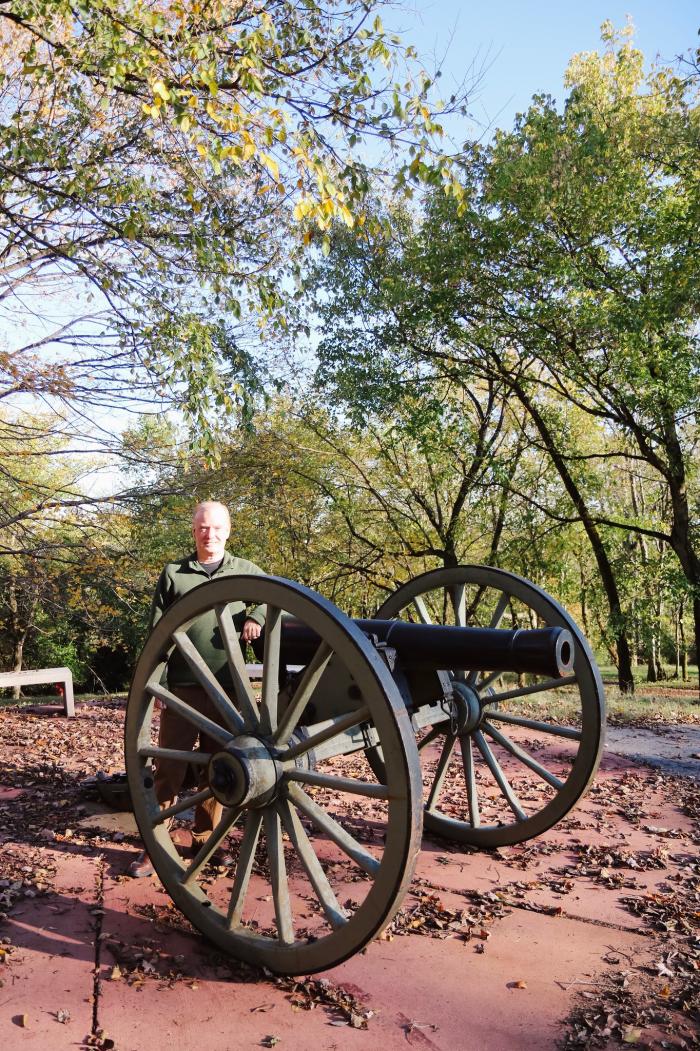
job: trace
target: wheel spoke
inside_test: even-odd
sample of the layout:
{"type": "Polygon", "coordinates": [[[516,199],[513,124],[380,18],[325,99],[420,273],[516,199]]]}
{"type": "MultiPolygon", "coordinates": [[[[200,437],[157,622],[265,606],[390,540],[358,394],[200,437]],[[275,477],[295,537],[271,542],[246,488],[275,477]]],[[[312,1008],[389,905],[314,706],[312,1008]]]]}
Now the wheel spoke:
{"type": "Polygon", "coordinates": [[[460,748],[461,752],[467,792],[468,805],[470,821],[473,828],[478,828],[480,824],[480,815],[476,782],[475,778],[473,756],[473,749],[471,737],[463,734],[460,738],[460,748]]]}
{"type": "Polygon", "coordinates": [[[172,636],[179,650],[202,687],[215,706],[224,723],[235,733],[240,733],[244,728],[244,722],[240,715],[233,705],[231,700],[222,688],[190,639],[183,631],[177,631],[172,636]]]}
{"type": "Polygon", "coordinates": [[[262,822],[262,812],[253,810],[247,813],[228,910],[227,917],[227,923],[229,930],[240,926],[246,896],[262,822]]]}
{"type": "Polygon", "coordinates": [[[437,725],[432,727],[426,735],[418,742],[417,747],[419,752],[433,742],[444,730],[442,724],[437,725]]]}
{"type": "Polygon", "coordinates": [[[380,862],[368,851],[329,814],[306,794],[302,788],[293,783],[287,783],[287,793],[292,802],[333,842],[370,876],[375,876],[380,867],[380,862]]]}
{"type": "MultiPolygon", "coordinates": [[[[509,604],[510,596],[508,593],[502,592],[499,598],[495,609],[489,621],[489,628],[493,629],[498,627],[509,604]]],[[[483,689],[502,676],[503,672],[492,672],[487,676],[479,680],[479,672],[475,670],[470,672],[466,680],[467,684],[473,686],[478,685],[479,689],[483,689]]]]}
{"type": "Polygon", "coordinates": [[[332,927],[337,928],[347,923],[347,915],[340,905],[323,869],[306,832],[296,812],[287,799],[280,799],[277,803],[278,811],[291,842],[300,858],[319,901],[332,927]]]}
{"type": "Polygon", "coordinates": [[[572,727],[565,727],[523,717],[498,710],[487,710],[486,713],[489,720],[497,720],[525,728],[539,731],[550,735],[572,740],[580,741],[582,737],[582,731],[572,727]]]}
{"type": "Polygon", "coordinates": [[[234,690],[241,712],[251,727],[256,727],[259,722],[259,712],[258,707],[245,666],[245,662],[229,606],[220,606],[216,608],[217,621],[227,656],[228,663],[233,683],[234,690]]]}
{"type": "Polygon", "coordinates": [[[140,758],[152,758],[186,762],[196,766],[206,766],[211,758],[211,754],[194,750],[190,751],[165,748],[153,746],[146,746],[139,748],[138,754],[140,758]]]}
{"type": "Polygon", "coordinates": [[[200,872],[225,836],[241,815],[243,811],[232,807],[224,816],[197,853],[182,878],[183,885],[190,883],[200,872]]]}
{"type": "Polygon", "coordinates": [[[323,727],[315,733],[310,735],[294,745],[280,752],[277,758],[283,762],[294,759],[307,753],[314,748],[356,725],[368,720],[370,714],[368,706],[363,707],[338,718],[331,720],[324,724],[317,724],[323,727]]]}
{"type": "Polygon", "coordinates": [[[418,595],[412,599],[412,604],[416,611],[421,622],[425,624],[432,624],[432,620],[426,606],[422,596],[418,595]]]}
{"type": "Polygon", "coordinates": [[[510,699],[548,691],[576,683],[576,675],[572,674],[561,678],[551,679],[506,691],[502,693],[493,694],[489,699],[489,703],[499,702],[510,699]]]}
{"type": "Polygon", "coordinates": [[[299,769],[293,766],[286,771],[287,778],[291,781],[328,788],[332,790],[375,798],[388,799],[389,795],[388,787],[383,784],[379,784],[356,779],[337,777],[333,775],[320,773],[316,771],[299,769]]]}
{"type": "Polygon", "coordinates": [[[273,898],[279,940],[282,945],[291,945],[294,941],[294,933],[288,882],[285,864],[283,843],[279,815],[275,809],[266,808],[263,815],[273,898]]]}
{"type": "Polygon", "coordinates": [[[564,783],[508,737],[499,731],[485,720],[482,725],[484,731],[506,750],[537,774],[552,787],[558,791],[564,787],[564,783]]]}
{"type": "Polygon", "coordinates": [[[180,813],[192,808],[212,797],[214,792],[208,787],[192,795],[179,800],[171,806],[160,811],[158,815],[152,819],[152,827],[159,825],[180,813]]]}
{"type": "Polygon", "coordinates": [[[490,629],[498,628],[501,622],[503,615],[508,607],[511,596],[506,592],[502,592],[498,600],[495,610],[490,619],[489,626],[490,629]]]}
{"type": "Polygon", "coordinates": [[[515,815],[518,821],[525,821],[527,816],[520,805],[519,801],[498,762],[485,739],[481,731],[477,730],[474,734],[474,738],[481,753],[509,806],[515,815]]]}
{"type": "Polygon", "coordinates": [[[322,642],[304,672],[303,676],[273,737],[273,744],[277,746],[287,741],[296,727],[298,722],[326,668],[333,652],[330,646],[326,642],[322,642]]]}
{"type": "Polygon", "coordinates": [[[183,701],[178,698],[167,689],[154,682],[149,682],[146,688],[151,694],[160,700],[169,708],[196,727],[202,733],[206,734],[225,746],[233,739],[235,735],[211,720],[183,701]]]}
{"type": "Polygon", "coordinates": [[[445,777],[456,740],[455,736],[447,733],[443,747],[437,766],[426,804],[426,810],[432,810],[440,795],[445,777]]]}
{"type": "Polygon", "coordinates": [[[490,673],[480,680],[475,679],[473,684],[476,684],[480,691],[486,688],[494,682],[499,680],[503,676],[504,672],[502,671],[495,671],[490,673]]]}
{"type": "Polygon", "coordinates": [[[454,586],[451,590],[452,599],[455,616],[455,621],[456,625],[462,627],[466,626],[466,601],[465,584],[461,583],[454,586]]]}
{"type": "Polygon", "coordinates": [[[272,733],[277,727],[277,715],[278,707],[281,637],[281,621],[282,611],[276,607],[268,606],[266,615],[261,707],[260,716],[260,725],[263,733],[272,733]]]}

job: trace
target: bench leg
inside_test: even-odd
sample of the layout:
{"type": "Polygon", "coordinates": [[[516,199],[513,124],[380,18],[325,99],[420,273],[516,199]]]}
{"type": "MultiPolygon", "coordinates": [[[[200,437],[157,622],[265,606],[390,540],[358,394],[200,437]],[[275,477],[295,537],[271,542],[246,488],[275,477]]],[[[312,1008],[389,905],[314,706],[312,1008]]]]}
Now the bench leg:
{"type": "Polygon", "coordinates": [[[66,717],[70,717],[74,716],[74,701],[72,677],[70,677],[65,680],[64,687],[64,705],[66,717]]]}

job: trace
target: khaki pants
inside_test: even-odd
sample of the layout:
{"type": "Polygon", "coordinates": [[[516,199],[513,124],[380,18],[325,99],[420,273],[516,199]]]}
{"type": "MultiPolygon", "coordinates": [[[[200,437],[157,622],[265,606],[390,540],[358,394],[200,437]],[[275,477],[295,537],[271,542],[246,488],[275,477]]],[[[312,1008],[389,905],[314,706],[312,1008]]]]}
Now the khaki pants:
{"type": "MultiPolygon", "coordinates": [[[[161,711],[158,743],[160,747],[181,750],[192,750],[199,736],[201,751],[210,752],[220,751],[221,745],[205,734],[200,734],[196,727],[165,706],[161,711]]],[[[180,761],[158,758],[154,779],[156,796],[162,807],[167,808],[175,803],[180,792],[187,772],[187,765],[180,761]]],[[[196,806],[192,841],[201,845],[220,821],[223,809],[220,803],[213,797],[196,806]]],[[[204,690],[197,686],[175,686],[170,688],[174,695],[211,720],[220,724],[220,716],[204,690]]],[[[199,788],[203,790],[208,784],[202,767],[199,788]]]]}

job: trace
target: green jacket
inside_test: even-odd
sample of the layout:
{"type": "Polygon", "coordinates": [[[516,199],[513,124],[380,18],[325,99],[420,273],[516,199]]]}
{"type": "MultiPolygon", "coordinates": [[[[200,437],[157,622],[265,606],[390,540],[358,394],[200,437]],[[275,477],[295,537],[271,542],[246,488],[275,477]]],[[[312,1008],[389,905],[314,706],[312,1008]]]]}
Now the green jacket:
{"type": "MultiPolygon", "coordinates": [[[[193,553],[181,561],[168,563],[162,571],[155,590],[149,618],[149,632],[156,625],[170,605],[187,593],[210,578],[193,553]]],[[[231,680],[224,647],[217,624],[215,612],[211,610],[196,619],[187,632],[204,661],[222,684],[230,686],[231,680]]],[[[169,685],[195,685],[196,681],[188,664],[176,647],[171,654],[167,669],[167,681],[169,685]]],[[[225,552],[222,564],[212,575],[210,579],[241,574],[254,575],[265,575],[259,567],[246,559],[235,557],[225,552]]],[[[265,605],[258,606],[249,614],[243,602],[237,601],[229,604],[236,630],[240,632],[244,622],[248,617],[263,626],[265,622],[265,605]]]]}

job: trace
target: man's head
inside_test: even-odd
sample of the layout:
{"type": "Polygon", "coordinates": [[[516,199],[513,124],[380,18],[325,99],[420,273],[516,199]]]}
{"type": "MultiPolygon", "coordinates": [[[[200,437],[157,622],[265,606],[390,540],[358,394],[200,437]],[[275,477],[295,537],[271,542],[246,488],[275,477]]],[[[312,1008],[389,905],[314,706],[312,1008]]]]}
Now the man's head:
{"type": "Polygon", "coordinates": [[[221,560],[224,555],[226,542],[229,536],[231,527],[229,512],[223,504],[217,501],[204,501],[196,506],[193,514],[192,529],[196,547],[197,557],[200,562],[210,562],[221,560]]]}

